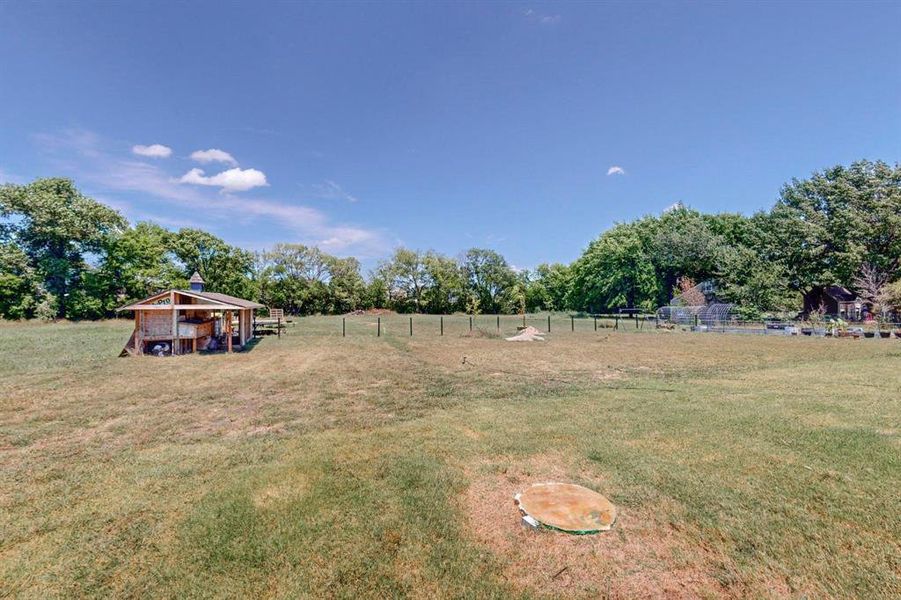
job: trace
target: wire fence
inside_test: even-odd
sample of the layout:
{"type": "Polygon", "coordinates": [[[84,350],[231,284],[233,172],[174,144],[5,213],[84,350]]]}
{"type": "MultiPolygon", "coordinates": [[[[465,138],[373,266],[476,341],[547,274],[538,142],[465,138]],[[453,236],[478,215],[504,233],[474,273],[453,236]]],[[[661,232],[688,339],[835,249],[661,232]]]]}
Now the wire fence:
{"type": "Polygon", "coordinates": [[[693,333],[718,333],[723,334],[830,337],[901,338],[901,323],[852,323],[840,326],[834,323],[809,323],[793,321],[751,321],[733,320],[703,323],[699,320],[692,324],[671,323],[654,315],[622,315],[548,314],[504,315],[492,314],[468,315],[462,314],[444,315],[384,313],[337,316],[293,317],[289,323],[291,331],[348,337],[369,336],[381,337],[458,336],[508,337],[527,327],[533,327],[542,332],[556,334],[580,334],[611,332],[642,333],[663,330],[674,330],[693,333]]]}

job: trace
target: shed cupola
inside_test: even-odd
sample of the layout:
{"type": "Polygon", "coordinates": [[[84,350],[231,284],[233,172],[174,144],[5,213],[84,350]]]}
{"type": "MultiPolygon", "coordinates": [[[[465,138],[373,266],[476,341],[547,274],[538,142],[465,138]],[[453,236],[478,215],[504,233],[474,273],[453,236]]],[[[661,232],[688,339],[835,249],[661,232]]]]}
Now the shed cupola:
{"type": "Polygon", "coordinates": [[[203,279],[196,270],[189,281],[191,291],[199,292],[203,292],[205,283],[203,279]]]}

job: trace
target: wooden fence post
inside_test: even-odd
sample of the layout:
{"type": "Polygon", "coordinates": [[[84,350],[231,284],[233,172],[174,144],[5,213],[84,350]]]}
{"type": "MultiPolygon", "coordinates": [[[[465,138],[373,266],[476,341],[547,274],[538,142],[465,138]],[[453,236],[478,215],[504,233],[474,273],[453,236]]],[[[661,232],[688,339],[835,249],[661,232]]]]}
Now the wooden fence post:
{"type": "Polygon", "coordinates": [[[469,331],[472,332],[473,330],[473,318],[470,314],[469,319],[469,331]]]}

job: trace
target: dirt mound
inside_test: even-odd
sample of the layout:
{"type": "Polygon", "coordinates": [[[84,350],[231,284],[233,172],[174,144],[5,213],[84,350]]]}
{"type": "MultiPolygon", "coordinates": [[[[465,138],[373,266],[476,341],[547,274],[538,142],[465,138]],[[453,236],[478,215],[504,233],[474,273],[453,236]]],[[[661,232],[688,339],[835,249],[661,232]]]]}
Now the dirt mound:
{"type": "Polygon", "coordinates": [[[519,342],[544,341],[544,337],[545,333],[531,326],[523,328],[517,335],[511,337],[505,338],[506,341],[519,342]]]}

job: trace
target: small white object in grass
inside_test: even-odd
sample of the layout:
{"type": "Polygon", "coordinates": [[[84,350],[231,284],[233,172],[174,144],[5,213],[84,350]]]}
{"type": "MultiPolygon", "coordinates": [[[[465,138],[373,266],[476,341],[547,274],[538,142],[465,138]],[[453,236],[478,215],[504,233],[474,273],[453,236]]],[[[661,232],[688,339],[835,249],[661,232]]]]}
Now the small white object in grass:
{"type": "Polygon", "coordinates": [[[523,515],[521,521],[522,525],[529,528],[533,529],[537,529],[540,527],[540,523],[532,517],[528,515],[523,515]]]}

